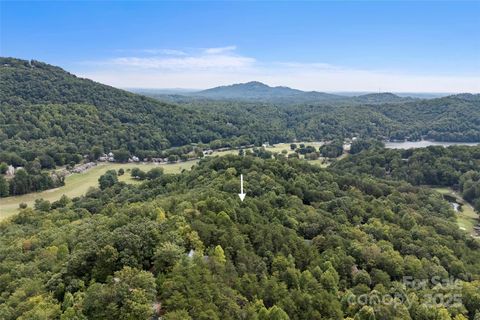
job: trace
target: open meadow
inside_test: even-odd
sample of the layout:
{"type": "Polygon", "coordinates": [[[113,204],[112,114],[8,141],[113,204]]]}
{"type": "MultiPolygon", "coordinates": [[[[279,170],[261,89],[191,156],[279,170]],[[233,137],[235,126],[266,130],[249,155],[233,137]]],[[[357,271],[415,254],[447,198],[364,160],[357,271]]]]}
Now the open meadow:
{"type": "MultiPolygon", "coordinates": [[[[84,195],[90,187],[98,187],[98,178],[106,172],[113,169],[117,171],[121,168],[125,169],[125,174],[118,177],[119,181],[130,183],[137,183],[141,182],[131,178],[128,170],[139,166],[144,172],[156,167],[160,167],[164,169],[165,173],[179,173],[183,170],[188,170],[199,161],[197,159],[184,162],[164,164],[150,163],[101,163],[83,173],[75,173],[70,175],[65,178],[65,185],[58,188],[16,196],[4,198],[0,198],[0,220],[4,219],[18,212],[20,203],[25,203],[28,207],[32,207],[36,199],[44,199],[52,202],[58,200],[63,194],[71,198],[78,197],[84,195]]],[[[290,143],[279,143],[265,148],[269,151],[274,152],[281,152],[286,149],[289,154],[295,152],[290,149],[290,143]]],[[[231,154],[237,155],[239,150],[227,150],[225,151],[216,151],[210,156],[223,156],[231,154]]],[[[323,142],[296,142],[297,146],[304,144],[308,146],[313,146],[318,150],[323,144],[323,142]]],[[[316,160],[309,160],[310,163],[323,167],[327,167],[329,163],[320,158],[316,160]]]]}
{"type": "MultiPolygon", "coordinates": [[[[124,175],[119,176],[119,181],[130,183],[138,183],[140,182],[131,178],[127,170],[138,167],[145,171],[149,170],[156,167],[162,167],[165,173],[179,173],[184,169],[188,170],[199,161],[197,160],[190,160],[190,161],[168,164],[146,163],[101,163],[83,173],[76,174],[72,174],[66,177],[64,186],[57,188],[34,193],[4,198],[0,198],[0,220],[4,219],[18,212],[19,204],[24,203],[29,207],[32,207],[36,199],[42,198],[51,202],[58,200],[63,194],[71,198],[81,196],[85,194],[89,188],[98,186],[98,178],[108,170],[117,170],[122,168],[126,171],[124,175]]],[[[266,147],[267,150],[275,153],[279,153],[286,149],[289,154],[295,152],[290,149],[290,143],[281,143],[266,147]]],[[[238,150],[227,150],[225,151],[216,151],[210,156],[217,156],[234,155],[238,154],[238,150]]],[[[324,142],[296,142],[297,146],[304,144],[308,146],[314,146],[317,150],[324,142]]],[[[321,159],[308,161],[311,163],[325,168],[329,163],[321,159]]]]}
{"type": "Polygon", "coordinates": [[[457,203],[461,205],[461,209],[457,213],[457,223],[460,229],[470,234],[475,237],[474,226],[479,225],[479,215],[470,204],[461,198],[455,191],[450,188],[444,187],[440,188],[432,188],[443,195],[448,195],[455,198],[457,203]]]}
{"type": "Polygon", "coordinates": [[[119,181],[130,183],[135,183],[139,182],[131,178],[128,169],[138,167],[145,171],[158,167],[163,168],[165,173],[179,173],[185,169],[189,169],[198,162],[196,161],[183,162],[170,164],[138,163],[101,163],[83,173],[78,173],[72,174],[66,177],[64,186],[57,188],[34,193],[4,198],[0,198],[0,220],[15,214],[18,210],[20,203],[26,203],[28,207],[32,207],[36,199],[42,198],[51,202],[58,200],[63,194],[71,198],[80,196],[86,193],[89,188],[98,186],[98,178],[108,170],[117,170],[122,168],[126,171],[124,175],[119,176],[119,181]]]}

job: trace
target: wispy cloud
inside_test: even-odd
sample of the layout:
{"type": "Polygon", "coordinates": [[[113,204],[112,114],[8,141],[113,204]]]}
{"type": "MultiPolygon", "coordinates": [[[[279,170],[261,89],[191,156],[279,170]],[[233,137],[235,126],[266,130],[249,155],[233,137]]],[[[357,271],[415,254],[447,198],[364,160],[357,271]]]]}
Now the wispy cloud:
{"type": "Polygon", "coordinates": [[[324,70],[329,69],[327,70],[339,69],[339,67],[331,64],[325,63],[319,63],[321,62],[314,63],[290,62],[276,62],[275,64],[279,66],[279,67],[295,69],[305,69],[309,70],[316,69],[320,69],[324,70]]]}
{"type": "Polygon", "coordinates": [[[150,69],[150,68],[163,69],[197,69],[242,68],[252,66],[256,59],[246,57],[222,55],[209,55],[207,56],[189,56],[182,58],[147,57],[149,58],[137,57],[124,57],[112,59],[107,63],[114,65],[130,67],[134,67],[150,69]]]}
{"type": "Polygon", "coordinates": [[[410,92],[480,92],[480,76],[420,74],[395,70],[387,70],[361,69],[320,62],[276,61],[278,62],[260,61],[252,57],[239,54],[236,46],[226,46],[222,47],[190,49],[186,50],[166,49],[143,49],[141,53],[122,56],[100,61],[92,61],[83,63],[91,70],[85,70],[80,75],[118,87],[181,88],[192,88],[201,89],[220,85],[257,80],[273,85],[284,85],[306,90],[333,91],[373,91],[410,92]]]}
{"type": "Polygon", "coordinates": [[[101,61],[87,62],[86,63],[92,63],[98,66],[111,66],[146,69],[158,69],[179,70],[183,71],[187,70],[210,69],[238,69],[252,67],[256,61],[254,58],[240,55],[235,53],[236,46],[201,49],[188,53],[182,50],[162,49],[144,49],[140,52],[152,54],[148,56],[123,56],[101,61]]]}
{"type": "Polygon", "coordinates": [[[236,50],[237,49],[236,46],[226,46],[224,47],[208,48],[204,50],[204,53],[209,54],[214,54],[212,55],[221,54],[232,52],[236,50]]]}
{"type": "Polygon", "coordinates": [[[178,56],[182,56],[187,55],[187,53],[181,50],[164,48],[148,48],[144,49],[118,49],[114,50],[115,53],[124,54],[137,54],[156,55],[165,55],[178,56]]]}
{"type": "Polygon", "coordinates": [[[174,49],[143,49],[140,51],[149,54],[160,54],[167,55],[180,56],[184,56],[188,54],[183,51],[174,49]]]}

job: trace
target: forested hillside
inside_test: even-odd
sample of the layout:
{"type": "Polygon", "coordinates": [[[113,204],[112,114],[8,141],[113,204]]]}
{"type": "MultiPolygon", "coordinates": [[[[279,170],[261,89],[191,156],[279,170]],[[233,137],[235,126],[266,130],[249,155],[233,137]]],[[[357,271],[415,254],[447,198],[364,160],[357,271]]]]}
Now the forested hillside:
{"type": "Polygon", "coordinates": [[[189,92],[175,91],[165,92],[165,90],[145,89],[130,89],[134,92],[166,101],[178,101],[206,99],[213,100],[233,100],[245,102],[270,103],[281,105],[330,103],[351,105],[352,104],[364,104],[401,103],[415,100],[414,98],[408,97],[401,97],[391,93],[373,93],[354,96],[350,96],[313,91],[304,91],[282,86],[272,87],[257,81],[251,81],[252,82],[234,84],[212,88],[200,91],[189,92]]]}
{"type": "Polygon", "coordinates": [[[429,100],[419,100],[398,104],[368,104],[369,98],[362,105],[328,104],[296,104],[285,107],[267,103],[232,101],[188,100],[178,104],[165,103],[76,77],[59,68],[39,62],[2,58],[0,62],[0,138],[1,160],[10,164],[23,161],[8,153],[13,153],[25,161],[31,161],[37,157],[46,155],[53,158],[57,165],[62,165],[92,152],[92,148],[99,148],[106,152],[121,149],[141,157],[158,156],[167,149],[194,143],[213,144],[217,146],[270,142],[270,143],[309,139],[322,140],[352,136],[403,139],[418,139],[422,136],[438,140],[451,141],[480,141],[480,99],[478,95],[461,95],[429,100]]]}
{"type": "Polygon", "coordinates": [[[0,320],[480,320],[480,68],[479,59],[480,1],[205,1],[0,1],[0,320]]]}
{"type": "Polygon", "coordinates": [[[76,77],[59,68],[39,62],[2,58],[0,70],[0,84],[2,88],[0,98],[1,113],[0,126],[2,139],[1,146],[3,150],[14,151],[21,155],[26,149],[34,153],[63,152],[67,147],[74,148],[67,153],[80,153],[87,154],[95,145],[107,150],[125,148],[131,152],[142,151],[157,152],[175,146],[180,146],[195,142],[209,142],[216,139],[239,136],[237,131],[228,129],[226,125],[193,110],[176,105],[161,103],[155,100],[76,77]]]}
{"type": "Polygon", "coordinates": [[[59,166],[72,166],[87,158],[93,162],[103,153],[114,152],[118,155],[122,154],[122,161],[127,161],[129,157],[134,155],[139,158],[164,157],[174,154],[178,157],[193,151],[192,143],[197,143],[202,147],[221,147],[227,145],[245,145],[253,143],[259,144],[265,141],[278,142],[292,138],[282,131],[284,124],[271,122],[254,116],[245,115],[237,119],[231,119],[224,113],[219,114],[161,102],[74,76],[57,67],[35,61],[28,61],[9,58],[0,58],[0,196],[16,195],[53,188],[63,184],[63,178],[51,176],[49,171],[59,166]],[[4,178],[8,165],[21,169],[17,175],[7,183],[4,178]]]}
{"type": "Polygon", "coordinates": [[[213,99],[228,100],[226,99],[245,101],[269,102],[282,104],[289,103],[308,103],[343,100],[345,97],[337,95],[314,91],[310,91],[308,92],[281,86],[271,87],[263,83],[256,81],[251,81],[251,82],[218,87],[192,93],[191,95],[197,97],[201,97],[213,99]]]}
{"type": "Polygon", "coordinates": [[[64,198],[55,203],[39,202],[36,210],[24,209],[8,223],[0,224],[0,319],[148,319],[155,313],[163,315],[163,319],[431,319],[477,319],[480,314],[480,245],[457,228],[452,208],[438,194],[403,182],[386,181],[323,169],[298,160],[264,160],[250,156],[227,156],[205,159],[191,171],[176,175],[161,174],[137,186],[113,182],[91,191],[85,197],[74,199],[64,198]],[[238,177],[241,172],[245,177],[247,197],[243,203],[238,198],[238,177]],[[460,282],[426,283],[419,285],[404,279],[421,281],[428,279],[456,279],[460,282]],[[440,304],[432,297],[442,297],[440,304]]]}
{"type": "Polygon", "coordinates": [[[452,146],[445,148],[441,146],[431,146],[426,148],[403,150],[375,148],[371,148],[349,158],[335,163],[332,169],[359,175],[372,175],[379,178],[406,181],[415,185],[428,185],[452,187],[460,192],[464,199],[473,204],[476,210],[480,210],[480,147],[452,146]]]}
{"type": "MultiPolygon", "coordinates": [[[[356,97],[357,102],[338,100],[327,102],[305,103],[300,99],[283,104],[234,100],[222,101],[184,97],[173,98],[177,103],[164,102],[131,93],[77,77],[57,67],[35,61],[0,58],[0,196],[22,194],[63,185],[62,177],[53,177],[47,172],[60,166],[72,166],[86,159],[96,161],[102,153],[112,152],[122,156],[120,161],[127,161],[130,156],[149,159],[157,157],[196,155],[206,148],[235,147],[254,144],[300,141],[339,140],[349,137],[416,140],[424,138],[446,141],[480,141],[480,96],[466,94],[436,99],[411,101],[388,94],[378,94],[356,97]],[[2,175],[8,165],[25,169],[17,180],[10,180],[8,187],[2,175]]],[[[254,82],[256,95],[266,91],[268,96],[279,92],[294,97],[303,92],[287,88],[272,88],[254,82]]]]}
{"type": "Polygon", "coordinates": [[[232,112],[235,108],[237,117],[250,117],[260,119],[268,125],[268,121],[276,121],[283,120],[286,124],[284,131],[288,132],[288,137],[293,136],[300,140],[311,139],[327,139],[356,136],[400,140],[418,140],[422,138],[441,141],[451,141],[476,142],[480,141],[480,95],[464,94],[432,99],[421,99],[403,98],[387,93],[362,95],[356,97],[336,99],[313,98],[306,102],[303,97],[294,98],[290,97],[276,100],[267,98],[271,93],[266,94],[265,99],[241,99],[223,98],[209,99],[201,96],[175,95],[157,95],[150,92],[144,93],[159,100],[183,105],[196,110],[201,108],[203,112],[207,113],[214,109],[217,114],[232,112]],[[268,119],[263,119],[263,109],[270,109],[268,119]]]}
{"type": "Polygon", "coordinates": [[[440,141],[453,141],[476,142],[480,141],[480,94],[460,94],[441,98],[426,100],[422,100],[404,104],[394,105],[385,104],[376,106],[377,111],[393,121],[402,124],[404,129],[396,133],[392,133],[390,137],[394,139],[404,139],[407,135],[440,141]]]}

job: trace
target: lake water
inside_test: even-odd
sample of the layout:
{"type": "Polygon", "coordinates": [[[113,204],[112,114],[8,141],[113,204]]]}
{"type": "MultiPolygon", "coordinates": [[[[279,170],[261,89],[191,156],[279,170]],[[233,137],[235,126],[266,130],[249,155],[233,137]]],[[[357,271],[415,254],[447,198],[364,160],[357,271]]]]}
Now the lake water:
{"type": "Polygon", "coordinates": [[[422,141],[413,141],[391,142],[385,142],[385,147],[391,149],[401,149],[420,148],[424,148],[430,146],[443,146],[445,147],[455,145],[459,145],[476,146],[480,144],[478,143],[455,142],[440,142],[424,140],[420,140],[422,141]]]}

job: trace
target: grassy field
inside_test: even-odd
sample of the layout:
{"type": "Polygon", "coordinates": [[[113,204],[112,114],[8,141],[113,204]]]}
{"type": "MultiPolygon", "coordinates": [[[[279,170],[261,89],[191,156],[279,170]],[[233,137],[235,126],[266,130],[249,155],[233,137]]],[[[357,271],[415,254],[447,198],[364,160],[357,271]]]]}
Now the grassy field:
{"type": "Polygon", "coordinates": [[[447,187],[434,187],[433,189],[438,192],[442,194],[442,195],[447,194],[452,195],[453,192],[454,191],[447,187]]]}
{"type": "MultiPolygon", "coordinates": [[[[284,150],[286,150],[288,154],[293,153],[295,152],[290,148],[290,143],[280,143],[278,144],[277,144],[266,147],[266,150],[275,153],[280,153],[284,150]]],[[[322,142],[296,142],[297,148],[300,144],[304,144],[307,146],[313,146],[318,150],[320,146],[321,146],[325,143],[322,142]]],[[[220,156],[232,154],[237,155],[239,151],[237,150],[227,150],[225,151],[215,152],[211,155],[216,156],[220,156]]],[[[251,150],[254,148],[246,148],[246,150],[251,150]]]]}
{"type": "MultiPolygon", "coordinates": [[[[290,144],[292,143],[279,143],[266,148],[266,150],[273,152],[277,152],[279,153],[283,151],[283,150],[287,150],[288,154],[295,152],[290,149],[290,144]]],[[[325,143],[321,142],[296,142],[294,143],[298,146],[297,147],[301,144],[305,144],[305,146],[312,146],[316,148],[317,150],[325,143]]]]}
{"type": "MultiPolygon", "coordinates": [[[[290,149],[290,143],[281,143],[273,145],[266,147],[266,150],[275,153],[280,153],[284,150],[286,150],[288,155],[289,154],[296,152],[290,149]]],[[[329,166],[331,162],[328,160],[324,161],[325,158],[320,158],[316,160],[308,160],[309,163],[320,166],[320,167],[325,168],[329,166]]],[[[214,152],[212,155],[213,156],[238,155],[239,150],[225,150],[227,151],[214,152]]],[[[321,146],[325,143],[321,142],[296,142],[297,146],[301,144],[305,144],[307,146],[314,146],[318,150],[320,146],[321,146]]],[[[339,159],[344,157],[348,154],[344,154],[337,159],[339,159]]],[[[246,150],[251,150],[254,148],[246,148],[246,150]]]]}
{"type": "MultiPolygon", "coordinates": [[[[184,169],[188,170],[199,161],[196,160],[172,164],[156,164],[150,163],[146,164],[138,163],[118,164],[120,163],[102,163],[80,174],[73,174],[67,177],[65,181],[65,186],[45,191],[18,196],[4,198],[0,198],[0,220],[15,214],[18,210],[20,203],[25,203],[31,208],[36,200],[42,198],[51,202],[58,200],[64,194],[71,198],[80,196],[85,194],[89,188],[98,186],[98,178],[108,170],[112,169],[117,170],[121,168],[126,170],[131,168],[138,167],[145,171],[158,166],[164,168],[165,173],[179,173],[184,169]]],[[[286,149],[289,154],[295,152],[290,149],[290,143],[280,143],[266,148],[272,152],[281,152],[286,149]]],[[[124,175],[119,177],[119,180],[128,183],[139,183],[139,181],[131,179],[127,171],[124,175]]],[[[229,151],[214,152],[212,156],[222,156],[230,154],[238,155],[238,150],[227,150],[229,151]]],[[[297,146],[303,143],[308,146],[313,146],[317,149],[324,143],[320,142],[296,142],[297,146]]],[[[322,159],[309,161],[311,163],[325,168],[330,163],[323,163],[322,159]]]]}
{"type": "MultiPolygon", "coordinates": [[[[160,167],[164,168],[165,173],[178,173],[185,169],[189,169],[198,161],[190,161],[172,164],[165,164],[161,165],[152,163],[144,164],[139,163],[135,164],[131,163],[126,164],[112,163],[104,163],[92,168],[84,173],[78,174],[73,174],[67,177],[65,181],[65,186],[36,193],[4,198],[0,198],[0,220],[17,213],[20,202],[26,203],[31,208],[36,200],[42,198],[52,202],[57,200],[64,194],[71,198],[83,195],[89,188],[98,186],[98,178],[108,170],[112,169],[117,170],[121,168],[126,170],[131,168],[138,167],[145,171],[155,167],[160,167]]],[[[137,183],[137,181],[130,178],[129,172],[119,177],[119,180],[129,183],[137,183]]]]}
{"type": "Polygon", "coordinates": [[[307,160],[309,163],[314,165],[319,166],[323,168],[325,168],[329,166],[331,162],[328,161],[328,159],[325,163],[324,158],[318,158],[320,159],[312,160],[307,160]]]}
{"type": "Polygon", "coordinates": [[[458,212],[457,217],[457,223],[460,229],[465,231],[475,237],[475,233],[472,228],[479,223],[479,216],[471,205],[462,199],[461,196],[451,189],[449,188],[432,188],[436,191],[442,194],[446,194],[456,198],[456,202],[462,205],[462,209],[458,212]]]}

